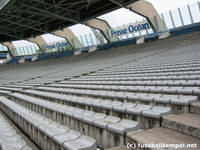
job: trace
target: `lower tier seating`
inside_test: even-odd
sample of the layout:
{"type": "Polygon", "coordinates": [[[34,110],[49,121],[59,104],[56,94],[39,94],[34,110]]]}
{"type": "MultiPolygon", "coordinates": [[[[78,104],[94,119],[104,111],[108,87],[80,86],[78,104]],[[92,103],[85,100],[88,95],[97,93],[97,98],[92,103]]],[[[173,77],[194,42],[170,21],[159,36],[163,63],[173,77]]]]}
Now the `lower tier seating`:
{"type": "Polygon", "coordinates": [[[41,115],[23,107],[20,105],[16,103],[11,101],[4,97],[0,97],[0,106],[1,110],[9,116],[28,136],[38,145],[43,149],[48,150],[55,148],[56,149],[70,149],[75,150],[80,149],[96,150],[96,141],[93,139],[87,136],[83,135],[79,132],[71,130],[69,128],[51,120],[41,115]]]}
{"type": "Polygon", "coordinates": [[[133,131],[139,129],[139,125],[137,122],[129,120],[123,119],[117,118],[119,117],[108,116],[104,114],[98,113],[96,113],[92,111],[87,111],[83,109],[79,109],[74,107],[65,106],[58,104],[57,104],[50,102],[43,101],[39,99],[24,95],[15,93],[10,95],[11,96],[15,98],[15,102],[20,104],[25,107],[38,113],[52,120],[60,123],[60,124],[68,126],[69,128],[80,132],[85,135],[85,134],[97,139],[97,143],[99,147],[106,148],[113,146],[122,145],[124,144],[126,134],[131,131],[133,131]],[[113,138],[110,140],[108,139],[113,138]]]}

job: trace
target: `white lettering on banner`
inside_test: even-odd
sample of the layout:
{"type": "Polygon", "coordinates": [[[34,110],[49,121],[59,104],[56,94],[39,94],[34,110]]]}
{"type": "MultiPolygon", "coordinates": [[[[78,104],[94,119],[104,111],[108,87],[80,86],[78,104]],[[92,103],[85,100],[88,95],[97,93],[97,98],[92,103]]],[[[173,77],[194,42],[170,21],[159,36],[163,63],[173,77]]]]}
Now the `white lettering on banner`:
{"type": "Polygon", "coordinates": [[[48,49],[53,49],[66,47],[70,45],[66,42],[62,42],[64,43],[57,43],[52,45],[48,45],[44,47],[48,49]]]}
{"type": "Polygon", "coordinates": [[[145,24],[131,25],[130,25],[126,28],[125,28],[118,30],[114,31],[116,30],[111,30],[111,34],[112,38],[114,36],[126,35],[125,34],[136,32],[143,30],[151,29],[150,25],[148,24],[150,23],[143,23],[145,24]]]}

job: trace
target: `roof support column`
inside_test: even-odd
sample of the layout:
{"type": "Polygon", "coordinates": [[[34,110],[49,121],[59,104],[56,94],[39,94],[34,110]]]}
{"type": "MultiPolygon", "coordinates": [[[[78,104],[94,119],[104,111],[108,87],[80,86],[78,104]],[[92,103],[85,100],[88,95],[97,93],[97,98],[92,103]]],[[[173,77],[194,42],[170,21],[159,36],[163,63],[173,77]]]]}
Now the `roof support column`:
{"type": "Polygon", "coordinates": [[[84,47],[83,46],[83,45],[76,36],[71,30],[72,29],[66,28],[62,29],[64,30],[59,30],[52,33],[53,34],[60,37],[64,38],[70,45],[73,49],[80,48],[84,47]]]}
{"type": "Polygon", "coordinates": [[[44,40],[42,36],[35,36],[37,37],[26,39],[29,41],[38,45],[38,46],[42,52],[43,54],[47,52],[46,51],[45,45],[47,45],[46,41],[44,40]]]}
{"type": "Polygon", "coordinates": [[[3,42],[5,43],[0,43],[5,46],[6,46],[11,57],[14,58],[16,55],[16,51],[15,53],[16,48],[12,42],[3,42]]]}
{"type": "MultiPolygon", "coordinates": [[[[115,40],[117,40],[116,38],[118,37],[112,37],[112,39],[109,33],[109,32],[112,28],[111,27],[108,23],[107,21],[97,18],[95,18],[90,20],[86,22],[85,21],[85,25],[86,25],[94,29],[98,29],[107,41],[109,43],[115,40]]],[[[98,37],[96,38],[100,38],[102,36],[96,35],[97,33],[94,34],[98,37]]],[[[102,39],[98,39],[101,41],[102,41],[102,39]]]]}
{"type": "Polygon", "coordinates": [[[159,15],[155,8],[154,7],[151,3],[146,1],[147,0],[140,0],[131,4],[126,7],[127,8],[131,11],[133,11],[133,12],[142,16],[146,18],[149,23],[152,27],[153,30],[158,32],[165,31],[166,29],[166,28],[165,24],[163,20],[159,15]]]}

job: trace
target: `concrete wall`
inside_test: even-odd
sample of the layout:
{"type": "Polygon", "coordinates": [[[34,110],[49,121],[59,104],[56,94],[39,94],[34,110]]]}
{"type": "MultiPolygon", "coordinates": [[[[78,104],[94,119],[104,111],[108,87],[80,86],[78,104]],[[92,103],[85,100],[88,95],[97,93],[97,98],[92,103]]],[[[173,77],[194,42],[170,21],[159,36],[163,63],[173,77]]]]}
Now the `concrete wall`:
{"type": "MultiPolygon", "coordinates": [[[[100,30],[101,32],[104,36],[108,42],[116,41],[117,40],[116,37],[110,37],[109,33],[108,31],[112,29],[110,25],[109,25],[107,21],[97,18],[95,18],[90,20],[86,22],[85,21],[85,25],[90,26],[92,28],[100,30]]],[[[103,39],[99,39],[100,41],[103,39]]],[[[98,39],[100,37],[99,35],[98,39]]]]}
{"type": "Polygon", "coordinates": [[[156,10],[153,5],[145,0],[140,0],[127,6],[128,9],[146,18],[149,22],[154,30],[159,32],[161,31],[165,31],[166,29],[165,23],[164,22],[162,18],[161,18],[156,10]]]}
{"type": "Polygon", "coordinates": [[[61,37],[65,39],[70,43],[73,48],[80,48],[84,46],[82,44],[76,36],[71,30],[72,29],[66,28],[62,29],[64,30],[59,30],[52,33],[55,35],[61,37]]]}
{"type": "Polygon", "coordinates": [[[5,46],[8,48],[8,51],[11,57],[15,57],[16,56],[15,52],[16,48],[12,42],[5,42],[1,44],[5,46]]]}
{"type": "Polygon", "coordinates": [[[44,54],[45,52],[46,54],[46,50],[44,46],[45,45],[47,45],[46,41],[41,37],[43,36],[39,36],[32,38],[31,38],[27,40],[29,41],[38,45],[38,46],[44,54]]]}

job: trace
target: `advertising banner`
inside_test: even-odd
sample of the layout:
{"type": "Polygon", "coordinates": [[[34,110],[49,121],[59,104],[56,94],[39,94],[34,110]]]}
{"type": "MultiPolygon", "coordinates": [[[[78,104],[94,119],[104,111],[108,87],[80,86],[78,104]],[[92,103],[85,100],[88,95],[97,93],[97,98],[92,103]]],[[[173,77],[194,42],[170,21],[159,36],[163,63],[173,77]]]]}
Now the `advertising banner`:
{"type": "Polygon", "coordinates": [[[124,26],[121,28],[117,28],[110,31],[110,33],[111,37],[118,36],[120,36],[133,33],[135,32],[139,32],[144,30],[148,30],[152,28],[151,27],[149,23],[139,23],[137,24],[130,24],[126,26],[124,26]]]}

